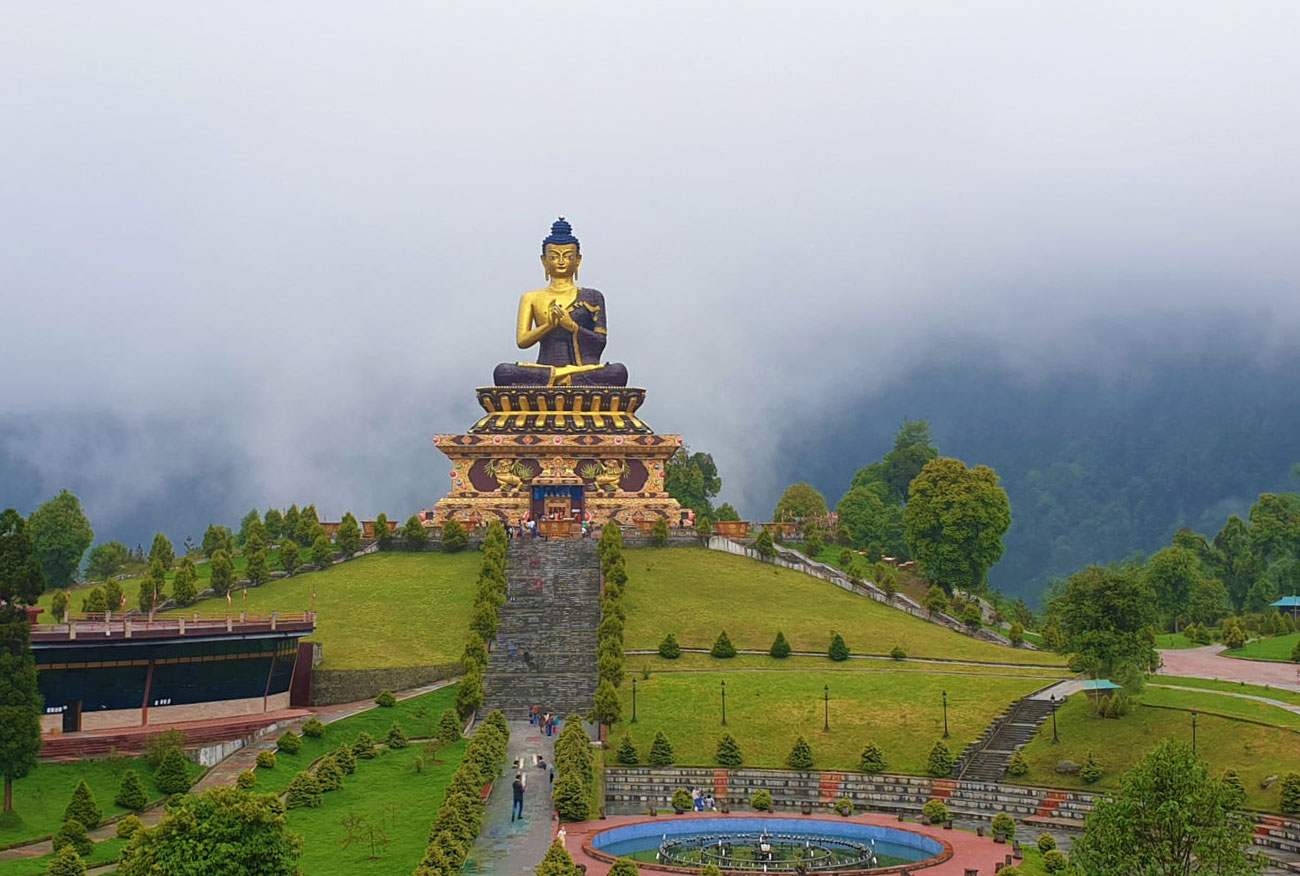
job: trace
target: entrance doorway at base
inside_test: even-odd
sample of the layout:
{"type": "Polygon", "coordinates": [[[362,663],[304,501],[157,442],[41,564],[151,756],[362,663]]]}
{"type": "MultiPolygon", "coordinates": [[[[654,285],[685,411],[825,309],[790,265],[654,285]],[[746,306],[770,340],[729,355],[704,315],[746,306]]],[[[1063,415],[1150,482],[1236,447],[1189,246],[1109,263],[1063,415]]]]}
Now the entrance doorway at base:
{"type": "Polygon", "coordinates": [[[543,485],[532,487],[531,513],[534,519],[580,519],[585,509],[585,491],[583,485],[543,485]]]}
{"type": "Polygon", "coordinates": [[[64,711],[62,713],[62,732],[68,733],[80,731],[81,717],[81,708],[82,702],[78,700],[65,705],[64,711]]]}

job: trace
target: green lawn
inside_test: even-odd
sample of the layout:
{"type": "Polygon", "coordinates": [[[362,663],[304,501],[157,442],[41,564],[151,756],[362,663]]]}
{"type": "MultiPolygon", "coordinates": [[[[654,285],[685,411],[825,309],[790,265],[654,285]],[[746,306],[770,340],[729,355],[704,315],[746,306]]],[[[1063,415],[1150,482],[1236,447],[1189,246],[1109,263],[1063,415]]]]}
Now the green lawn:
{"type": "MultiPolygon", "coordinates": [[[[1122,719],[1097,719],[1083,695],[1077,694],[1069,698],[1057,715],[1061,744],[1052,746],[1052,722],[1049,718],[1023,752],[1030,765],[1029,775],[1011,781],[1030,785],[1051,786],[1097,791],[1118,790],[1123,773],[1166,737],[1191,741],[1192,723],[1188,711],[1140,706],[1122,719]],[[1069,759],[1082,764],[1090,750],[1104,769],[1103,777],[1097,785],[1087,786],[1077,777],[1055,773],[1058,760],[1069,759]]],[[[1205,758],[1214,774],[1232,767],[1242,776],[1251,807],[1278,811],[1278,785],[1264,791],[1259,784],[1266,776],[1281,775],[1294,768],[1300,753],[1300,734],[1278,727],[1266,727],[1201,712],[1197,724],[1198,753],[1205,758]]],[[[1216,702],[1227,697],[1213,697],[1216,702]]]]}
{"type": "Polygon", "coordinates": [[[1164,684],[1200,688],[1213,691],[1244,694],[1269,698],[1293,704],[1300,705],[1300,692],[1266,685],[1255,685],[1242,682],[1162,675],[1149,677],[1149,684],[1164,684]]]}
{"type": "Polygon", "coordinates": [[[727,728],[740,744],[747,767],[782,767],[797,735],[803,734],[814,751],[816,769],[856,769],[865,744],[873,739],[882,749],[891,772],[924,773],[929,749],[943,734],[942,690],[948,691],[949,748],[954,757],[1015,699],[1043,686],[1042,680],[980,676],[965,677],[917,674],[832,673],[811,672],[659,673],[637,683],[637,724],[631,724],[631,683],[621,686],[624,721],[614,726],[609,736],[616,747],[628,731],[644,760],[656,730],[662,730],[672,743],[679,765],[712,766],[718,738],[724,730],[720,724],[721,681],[726,681],[727,728]],[[830,734],[824,733],[824,684],[830,686],[830,734]]]}
{"type": "Polygon", "coordinates": [[[419,747],[387,752],[371,760],[359,760],[356,772],[345,777],[342,790],[326,793],[321,808],[289,810],[288,828],[304,837],[304,849],[300,864],[302,872],[315,876],[408,876],[421,858],[427,844],[429,830],[452,775],[464,756],[465,740],[437,752],[438,763],[431,763],[422,774],[409,768],[419,753],[419,747]],[[355,814],[380,827],[389,844],[380,848],[373,860],[369,844],[342,847],[346,832],[340,820],[355,814]]]}
{"type": "Polygon", "coordinates": [[[1223,652],[1224,656],[1257,660],[1291,662],[1291,655],[1300,639],[1300,632],[1254,640],[1239,649],[1230,649],[1223,652]]]}
{"type": "MultiPolygon", "coordinates": [[[[320,571],[274,581],[247,591],[247,609],[250,613],[301,612],[310,607],[313,589],[317,594],[318,627],[312,640],[323,643],[323,669],[382,668],[446,663],[458,659],[463,649],[481,556],[476,550],[454,554],[387,552],[374,554],[320,571]]],[[[203,600],[184,612],[224,613],[227,609],[225,598],[203,600]]],[[[245,606],[241,592],[233,593],[233,607],[237,612],[245,606]]]]}
{"type": "Polygon", "coordinates": [[[657,654],[626,654],[626,671],[639,677],[644,667],[653,672],[733,671],[742,670],[802,671],[812,670],[848,673],[888,673],[911,672],[960,675],[1001,675],[1044,678],[1067,678],[1073,675],[1066,667],[1038,668],[933,663],[904,660],[851,659],[843,662],[832,661],[829,657],[792,656],[784,659],[776,659],[766,655],[741,655],[727,659],[714,658],[706,653],[683,653],[678,659],[668,661],[657,654]]]}
{"type": "Polygon", "coordinates": [[[852,653],[885,654],[899,644],[911,655],[991,662],[1063,664],[1063,659],[1055,654],[1004,647],[967,637],[843,590],[829,582],[786,569],[702,548],[698,549],[639,549],[626,551],[629,582],[626,589],[627,617],[625,644],[630,649],[655,648],[668,631],[675,632],[682,647],[710,647],[721,630],[726,630],[735,647],[768,650],[778,629],[783,631],[795,650],[825,652],[834,629],[842,634],[852,653]]]}
{"type": "MultiPolygon", "coordinates": [[[[19,860],[0,861],[0,876],[42,876],[56,855],[50,854],[19,860]]],[[[91,855],[82,859],[89,867],[116,862],[127,841],[113,837],[96,843],[91,855]]]]}
{"type": "Polygon", "coordinates": [[[301,750],[294,755],[279,751],[277,767],[271,769],[259,768],[254,771],[258,779],[256,790],[263,792],[281,792],[299,771],[304,770],[317,759],[345,743],[352,743],[360,732],[368,732],[378,743],[383,741],[391,724],[396,721],[409,738],[430,737],[443,711],[455,705],[456,685],[446,687],[400,701],[393,707],[376,707],[344,719],[326,725],[326,733],[320,738],[303,737],[301,750]]]}
{"type": "MultiPolygon", "coordinates": [[[[117,582],[127,596],[127,608],[136,608],[139,587],[143,574],[117,582]]],[[[102,586],[103,582],[92,582],[69,588],[70,601],[73,611],[80,611],[83,599],[89,590],[96,586],[102,586]]],[[[200,562],[201,556],[195,555],[198,580],[197,589],[203,589],[210,586],[211,566],[207,561],[200,562]]],[[[244,575],[247,563],[246,559],[241,553],[232,557],[236,580],[244,575]]],[[[54,591],[48,591],[39,598],[38,605],[45,609],[46,615],[42,618],[49,623],[49,612],[54,591]]],[[[278,550],[273,547],[268,554],[268,568],[273,571],[279,569],[278,560],[278,550]]],[[[167,583],[172,581],[176,572],[175,567],[166,574],[167,583]]]]}
{"type": "Polygon", "coordinates": [[[1194,692],[1169,689],[1148,685],[1141,694],[1141,702],[1148,705],[1172,707],[1265,723],[1275,726],[1300,730],[1300,715],[1277,706],[1207,690],[1194,692]]]}
{"type": "MultiPolygon", "coordinates": [[[[51,834],[56,831],[62,822],[63,813],[78,782],[83,779],[87,782],[104,817],[107,818],[130,811],[115,805],[113,801],[123,773],[132,768],[139,773],[151,798],[160,799],[164,796],[153,783],[152,770],[143,758],[118,758],[54,763],[42,762],[27,776],[14,782],[14,808],[17,819],[0,822],[0,845],[51,834]]],[[[203,768],[190,762],[191,774],[196,778],[203,772],[203,768]]]]}

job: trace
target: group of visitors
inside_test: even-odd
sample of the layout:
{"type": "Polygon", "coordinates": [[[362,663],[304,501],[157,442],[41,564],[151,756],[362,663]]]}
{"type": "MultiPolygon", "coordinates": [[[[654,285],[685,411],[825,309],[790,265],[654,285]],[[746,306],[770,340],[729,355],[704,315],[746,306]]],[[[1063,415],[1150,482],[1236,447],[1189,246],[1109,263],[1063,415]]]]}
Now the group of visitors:
{"type": "Polygon", "coordinates": [[[530,724],[541,727],[547,737],[553,736],[556,731],[559,720],[557,715],[550,713],[542,713],[539,705],[534,705],[530,707],[530,724]]]}
{"type": "MultiPolygon", "coordinates": [[[[539,518],[534,517],[531,512],[527,512],[519,521],[517,525],[509,523],[505,526],[508,538],[542,537],[538,526],[539,518]]],[[[576,509],[572,511],[572,519],[580,524],[582,538],[589,538],[592,534],[592,522],[590,512],[585,513],[576,509]]],[[[556,510],[547,515],[543,515],[540,519],[556,521],[568,519],[568,515],[556,510]]]]}
{"type": "Polygon", "coordinates": [[[698,812],[709,811],[717,811],[716,802],[712,794],[706,794],[697,788],[692,788],[691,792],[693,803],[693,809],[698,812]]]}

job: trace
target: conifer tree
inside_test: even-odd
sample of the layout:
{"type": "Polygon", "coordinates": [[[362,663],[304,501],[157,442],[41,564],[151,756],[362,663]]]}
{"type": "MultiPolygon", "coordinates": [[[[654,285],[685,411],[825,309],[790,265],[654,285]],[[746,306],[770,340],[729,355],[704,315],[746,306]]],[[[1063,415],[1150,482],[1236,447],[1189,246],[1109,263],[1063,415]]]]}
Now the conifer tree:
{"type": "Polygon", "coordinates": [[[715,759],[719,765],[732,768],[740,766],[743,762],[743,757],[740,747],[730,733],[724,733],[719,739],[716,750],[715,759]]]}
{"type": "Polygon", "coordinates": [[[322,569],[327,568],[333,563],[333,548],[327,536],[322,533],[313,541],[311,552],[311,557],[312,563],[322,569]]]}
{"type": "Polygon", "coordinates": [[[1022,752],[1018,748],[1014,753],[1007,767],[1007,774],[1014,777],[1020,777],[1026,775],[1029,771],[1029,765],[1022,752]]]}
{"type": "Polygon", "coordinates": [[[376,518],[373,528],[373,532],[375,539],[382,548],[387,548],[391,541],[392,534],[389,528],[389,523],[386,514],[381,512],[376,518]]]}
{"type": "Polygon", "coordinates": [[[302,808],[317,808],[323,803],[321,786],[316,777],[307,772],[299,772],[291,781],[286,790],[286,798],[285,805],[287,809],[302,808]]]}
{"type": "Polygon", "coordinates": [[[353,513],[349,511],[344,514],[334,540],[345,558],[349,558],[360,549],[362,537],[361,529],[357,520],[353,513]]]}
{"type": "Polygon", "coordinates": [[[408,747],[409,743],[408,739],[398,722],[393,722],[388,731],[386,737],[385,742],[388,749],[393,750],[400,749],[408,747]]]}
{"type": "Polygon", "coordinates": [[[85,876],[86,870],[85,864],[73,845],[65,845],[55,856],[46,872],[46,876],[85,876]]]}
{"type": "Polygon", "coordinates": [[[662,731],[657,731],[654,737],[648,757],[648,762],[654,766],[666,766],[673,764],[674,756],[672,747],[669,741],[662,731]]]}
{"type": "Polygon", "coordinates": [[[850,657],[850,652],[841,634],[834,632],[828,651],[828,656],[834,661],[841,662],[846,660],[850,657]]]}
{"type": "Polygon", "coordinates": [[[769,652],[771,657],[778,659],[785,659],[791,654],[791,648],[782,631],[778,631],[769,652]]]}
{"type": "Polygon", "coordinates": [[[102,614],[108,610],[108,604],[103,589],[99,587],[95,587],[88,592],[82,603],[82,611],[85,613],[97,613],[102,614]]]}
{"type": "Polygon", "coordinates": [[[405,549],[409,551],[423,551],[427,543],[427,534],[419,515],[412,515],[401,529],[401,533],[405,549]]]}
{"type": "Polygon", "coordinates": [[[232,589],[234,581],[233,564],[229,552],[223,549],[215,552],[210,560],[211,574],[210,583],[214,591],[219,595],[224,595],[232,589]]]}
{"type": "Polygon", "coordinates": [[[184,756],[179,749],[172,748],[167,751],[154,774],[155,785],[166,795],[183,793],[190,788],[190,780],[184,756]]]}
{"type": "Polygon", "coordinates": [[[929,752],[927,771],[930,776],[938,778],[947,777],[951,774],[954,764],[953,758],[947,746],[941,741],[937,741],[929,752]]]}
{"type": "Polygon", "coordinates": [[[299,568],[301,561],[300,546],[291,538],[283,538],[280,543],[278,551],[280,566],[283,571],[292,574],[299,568]]]}
{"type": "Polygon", "coordinates": [[[571,857],[558,837],[550,846],[542,861],[535,870],[535,876],[578,876],[579,872],[571,857]]]}
{"type": "Polygon", "coordinates": [[[169,570],[175,563],[175,553],[171,542],[164,533],[160,532],[155,535],[150,551],[149,558],[151,564],[156,561],[161,561],[164,571],[169,570]]]}
{"type": "Polygon", "coordinates": [[[61,623],[64,619],[68,612],[69,601],[67,592],[62,590],[56,590],[51,599],[51,614],[57,623],[61,623]]]}
{"type": "Polygon", "coordinates": [[[318,765],[315,773],[318,784],[323,793],[343,789],[344,773],[343,769],[333,757],[329,756],[324,758],[318,765]]]}
{"type": "Polygon", "coordinates": [[[710,653],[712,657],[723,659],[735,658],[737,652],[724,630],[720,633],[712,647],[710,653]]]}
{"type": "Polygon", "coordinates": [[[142,580],[139,591],[138,602],[141,611],[148,612],[152,610],[166,598],[165,579],[165,568],[161,559],[152,559],[148,571],[142,580]]]}
{"type": "Polygon", "coordinates": [[[448,553],[457,552],[465,549],[468,544],[468,535],[463,525],[456,520],[448,519],[442,529],[442,550],[448,553]]]}
{"type": "Polygon", "coordinates": [[[187,555],[181,560],[172,582],[172,596],[178,606],[191,606],[197,599],[197,572],[194,561],[187,555]]]}
{"type": "Polygon", "coordinates": [[[622,765],[635,765],[639,763],[639,754],[635,746],[630,738],[630,734],[625,733],[621,743],[616,752],[616,761],[622,765]]]}
{"type": "Polygon", "coordinates": [[[865,747],[861,757],[860,767],[863,772],[868,773],[879,773],[884,771],[886,766],[881,749],[874,741],[870,741],[865,747]]]}
{"type": "Polygon", "coordinates": [[[246,563],[245,574],[251,586],[259,586],[266,583],[269,579],[269,573],[265,548],[246,552],[246,563]]]}
{"type": "Polygon", "coordinates": [[[282,513],[278,509],[270,508],[265,514],[263,523],[266,530],[268,539],[273,540],[279,540],[284,534],[284,518],[282,513]]]}
{"type": "Polygon", "coordinates": [[[82,856],[89,856],[93,850],[93,842],[88,835],[85,825],[76,819],[66,819],[51,838],[52,847],[57,853],[66,848],[71,848],[78,854],[82,856]]]}
{"type": "Polygon", "coordinates": [[[122,776],[114,802],[121,807],[134,810],[142,810],[147,806],[149,801],[146,789],[138,773],[134,770],[127,770],[122,776]]]}
{"type": "Polygon", "coordinates": [[[461,738],[462,725],[455,709],[448,708],[441,714],[435,733],[435,738],[440,745],[444,746],[453,744],[461,738]]]}
{"type": "Polygon", "coordinates": [[[92,829],[98,826],[102,819],[102,813],[96,803],[93,793],[85,781],[81,780],[74,790],[70,801],[63,814],[63,821],[75,819],[88,829],[92,829]]]}
{"type": "Polygon", "coordinates": [[[792,769],[801,770],[809,770],[813,765],[813,754],[810,746],[802,735],[797,738],[787,758],[787,763],[792,769]]]}

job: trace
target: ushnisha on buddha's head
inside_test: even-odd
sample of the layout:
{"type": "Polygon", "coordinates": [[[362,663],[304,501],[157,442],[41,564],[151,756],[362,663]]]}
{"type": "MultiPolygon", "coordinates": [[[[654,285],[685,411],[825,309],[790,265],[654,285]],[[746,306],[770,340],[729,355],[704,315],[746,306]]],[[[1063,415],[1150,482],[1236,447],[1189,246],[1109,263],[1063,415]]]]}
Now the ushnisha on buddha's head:
{"type": "Polygon", "coordinates": [[[571,225],[562,217],[552,224],[550,234],[543,240],[541,259],[547,277],[552,280],[575,280],[581,261],[579,240],[573,235],[571,225]]]}

